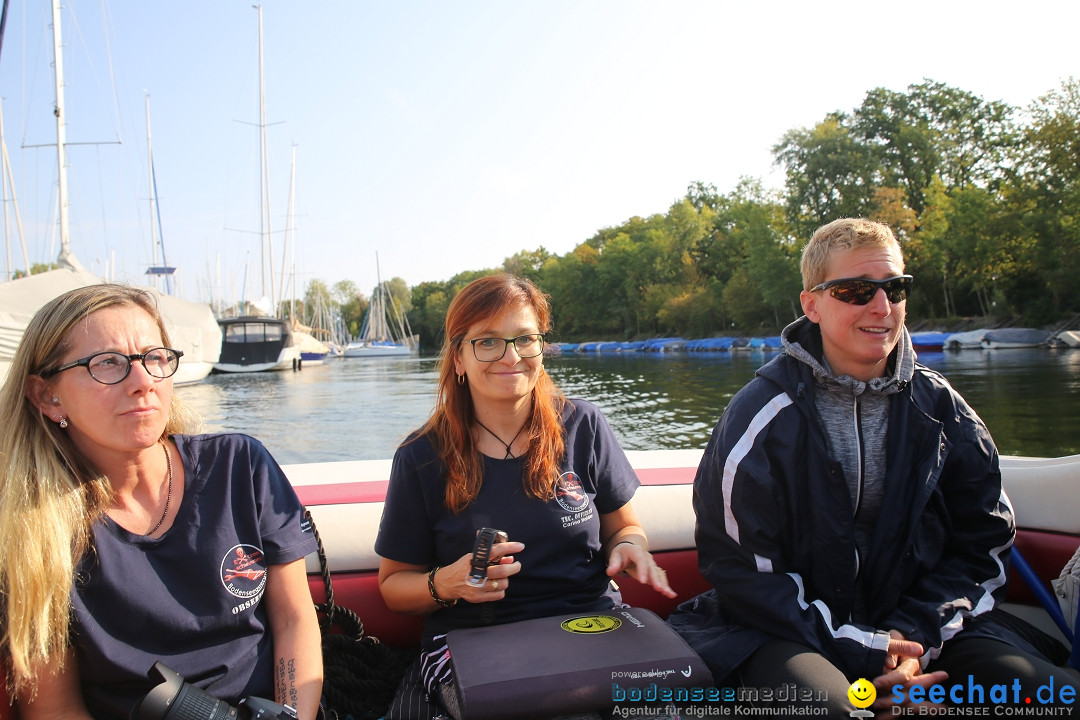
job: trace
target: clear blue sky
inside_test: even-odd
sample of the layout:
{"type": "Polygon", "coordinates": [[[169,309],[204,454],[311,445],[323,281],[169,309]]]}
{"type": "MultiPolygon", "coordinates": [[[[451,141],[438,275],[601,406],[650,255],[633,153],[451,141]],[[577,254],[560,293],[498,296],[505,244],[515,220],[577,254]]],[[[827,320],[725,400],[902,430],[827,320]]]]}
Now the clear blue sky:
{"type": "MultiPolygon", "coordinates": [[[[1022,107],[1080,73],[1075,33],[1080,24],[1080,2],[765,2],[590,0],[457,1],[265,0],[263,18],[274,273],[280,283],[292,149],[296,151],[295,270],[298,293],[311,278],[354,281],[365,294],[375,285],[376,252],[384,279],[399,275],[411,285],[500,264],[507,255],[541,246],[561,255],[603,228],[666,210],[697,179],[728,193],[743,175],[781,185],[770,149],[789,129],[811,126],[833,110],[850,111],[875,86],[897,90],[930,79],[1022,107]]],[[[149,92],[155,167],[167,258],[177,266],[184,296],[206,300],[215,285],[227,303],[245,295],[254,300],[259,289],[258,11],[238,0],[132,1],[64,0],[63,24],[68,143],[123,142],[69,147],[72,251],[89,270],[139,282],[151,261],[145,99],[149,92]]],[[[5,130],[30,262],[52,261],[55,257],[55,148],[23,149],[26,145],[55,143],[49,11],[47,0],[11,0],[0,64],[5,130]]],[[[22,255],[13,237],[13,266],[22,268],[22,255]]]]}

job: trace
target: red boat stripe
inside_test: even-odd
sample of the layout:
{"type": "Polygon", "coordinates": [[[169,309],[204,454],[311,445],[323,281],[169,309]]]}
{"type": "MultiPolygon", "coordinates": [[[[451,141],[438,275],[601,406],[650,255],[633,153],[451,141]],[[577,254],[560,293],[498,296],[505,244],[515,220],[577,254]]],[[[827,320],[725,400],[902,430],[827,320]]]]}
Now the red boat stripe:
{"type": "MultiPolygon", "coordinates": [[[[294,487],[302,503],[307,506],[339,504],[383,502],[389,481],[368,481],[360,482],[303,485],[294,487]]],[[[636,471],[642,485],[655,486],[661,485],[692,484],[696,470],[694,467],[681,467],[677,468],[656,468],[640,469],[636,471]]]]}

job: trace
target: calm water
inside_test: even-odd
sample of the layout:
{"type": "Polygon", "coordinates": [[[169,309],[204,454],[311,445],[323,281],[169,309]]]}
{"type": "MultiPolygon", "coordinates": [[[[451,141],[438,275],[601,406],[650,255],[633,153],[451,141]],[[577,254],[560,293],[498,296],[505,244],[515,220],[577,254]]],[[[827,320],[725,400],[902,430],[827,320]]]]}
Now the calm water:
{"type": "MultiPolygon", "coordinates": [[[[435,362],[433,358],[334,359],[321,366],[306,366],[302,371],[212,376],[196,385],[177,388],[179,395],[202,416],[206,431],[237,430],[257,436],[282,463],[389,458],[403,436],[423,423],[430,411],[434,396],[435,362]]],[[[772,354],[746,351],[733,353],[564,355],[547,360],[548,371],[568,395],[589,399],[602,407],[625,449],[703,448],[720,414],[732,396],[772,354]]],[[[1080,350],[1019,349],[990,351],[984,350],[920,354],[920,360],[944,373],[987,423],[1003,455],[1056,456],[1080,453],[1080,350]]]]}

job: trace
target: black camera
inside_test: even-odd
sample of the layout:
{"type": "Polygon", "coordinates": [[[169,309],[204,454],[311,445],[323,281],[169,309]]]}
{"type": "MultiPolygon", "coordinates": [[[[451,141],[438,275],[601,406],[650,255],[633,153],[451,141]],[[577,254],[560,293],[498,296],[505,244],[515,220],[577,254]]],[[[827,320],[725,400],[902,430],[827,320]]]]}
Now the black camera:
{"type": "Polygon", "coordinates": [[[247,697],[241,700],[238,707],[234,707],[223,701],[212,697],[200,689],[186,682],[184,677],[160,662],[156,662],[147,674],[150,679],[159,683],[132,708],[130,720],[297,720],[296,712],[291,708],[263,698],[247,697]]]}

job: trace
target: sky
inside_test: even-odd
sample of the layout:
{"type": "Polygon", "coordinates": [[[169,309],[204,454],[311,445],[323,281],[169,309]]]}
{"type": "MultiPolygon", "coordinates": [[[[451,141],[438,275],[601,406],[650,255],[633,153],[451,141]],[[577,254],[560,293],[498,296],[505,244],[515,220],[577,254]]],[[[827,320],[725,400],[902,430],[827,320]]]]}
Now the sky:
{"type": "MultiPolygon", "coordinates": [[[[411,286],[501,264],[522,249],[564,254],[602,229],[665,211],[697,180],[728,194],[746,176],[780,189],[784,180],[771,149],[790,130],[811,127],[833,111],[850,112],[877,86],[899,91],[928,79],[1022,108],[1080,74],[1074,29],[1080,25],[1080,4],[1074,1],[737,2],[686,0],[265,0],[261,6],[266,125],[260,133],[259,9],[239,0],[64,0],[61,17],[72,252],[87,269],[111,279],[147,283],[157,244],[176,271],[173,291],[193,300],[227,303],[302,293],[309,280],[351,281],[367,295],[381,278],[401,277],[411,286]],[[266,136],[267,227],[260,220],[260,140],[266,136]],[[147,146],[152,149],[161,242],[153,235],[147,146]]],[[[12,184],[3,186],[7,251],[0,259],[3,276],[26,266],[13,211],[18,208],[28,262],[51,262],[58,256],[56,130],[50,9],[44,0],[10,0],[0,57],[0,94],[12,184]]]]}

